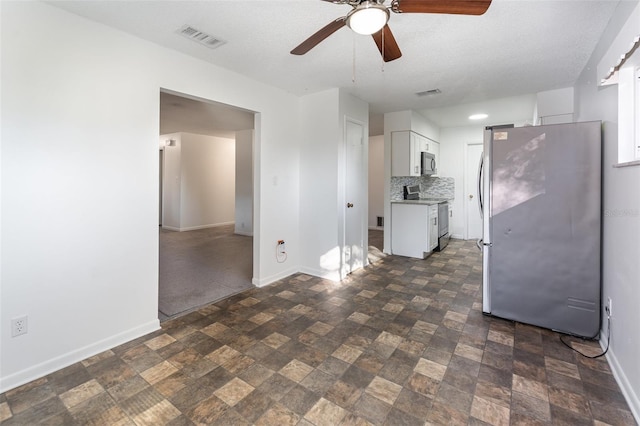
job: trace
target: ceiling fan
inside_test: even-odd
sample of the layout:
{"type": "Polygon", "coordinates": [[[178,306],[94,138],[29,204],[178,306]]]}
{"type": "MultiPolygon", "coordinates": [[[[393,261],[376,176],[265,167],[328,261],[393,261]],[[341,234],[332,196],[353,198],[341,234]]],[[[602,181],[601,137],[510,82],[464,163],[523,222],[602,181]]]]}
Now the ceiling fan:
{"type": "Polygon", "coordinates": [[[385,0],[321,0],[337,4],[348,4],[353,8],[347,15],[336,19],[318,31],[296,47],[290,53],[296,55],[303,55],[339,29],[347,25],[356,33],[372,36],[385,62],[392,61],[402,56],[400,49],[387,23],[390,16],[390,11],[397,13],[430,13],[449,14],[482,15],[489,7],[491,0],[392,0],[389,8],[383,4],[385,0]]]}

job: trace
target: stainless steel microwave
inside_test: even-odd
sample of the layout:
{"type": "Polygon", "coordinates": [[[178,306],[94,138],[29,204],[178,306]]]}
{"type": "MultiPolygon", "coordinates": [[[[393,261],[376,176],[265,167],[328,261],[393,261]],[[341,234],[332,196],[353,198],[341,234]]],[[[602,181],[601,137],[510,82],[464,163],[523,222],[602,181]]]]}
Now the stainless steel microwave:
{"type": "Polygon", "coordinates": [[[421,175],[432,175],[437,173],[436,163],[434,154],[427,152],[421,152],[421,175]]]}

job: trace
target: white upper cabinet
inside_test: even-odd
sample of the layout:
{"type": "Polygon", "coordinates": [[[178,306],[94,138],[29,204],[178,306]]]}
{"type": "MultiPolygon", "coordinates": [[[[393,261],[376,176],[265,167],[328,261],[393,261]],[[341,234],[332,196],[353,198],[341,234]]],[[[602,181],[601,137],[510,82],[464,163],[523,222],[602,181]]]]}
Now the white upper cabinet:
{"type": "Polygon", "coordinates": [[[420,166],[421,156],[421,150],[420,141],[415,133],[408,131],[400,131],[396,132],[392,132],[391,157],[391,176],[421,176],[420,166]]]}
{"type": "Polygon", "coordinates": [[[439,148],[439,143],[431,140],[417,133],[410,131],[395,131],[391,133],[391,176],[421,176],[421,152],[429,152],[434,154],[436,161],[436,167],[438,166],[439,148]]]}

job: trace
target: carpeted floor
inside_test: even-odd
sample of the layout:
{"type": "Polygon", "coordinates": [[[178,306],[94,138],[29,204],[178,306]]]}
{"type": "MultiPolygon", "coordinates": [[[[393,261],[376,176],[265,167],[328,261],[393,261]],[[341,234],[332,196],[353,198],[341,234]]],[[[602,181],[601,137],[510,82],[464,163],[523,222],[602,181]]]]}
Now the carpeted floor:
{"type": "MultiPolygon", "coordinates": [[[[252,287],[252,238],[234,234],[234,225],[227,225],[218,227],[182,232],[171,231],[160,229],[159,311],[159,319],[163,321],[194,310],[200,307],[223,299],[252,287]]],[[[379,230],[369,230],[369,263],[375,263],[386,256],[382,253],[383,243],[383,232],[379,230]]]]}
{"type": "Polygon", "coordinates": [[[252,237],[233,234],[234,228],[233,224],[218,227],[182,232],[171,231],[160,229],[159,311],[160,321],[185,313],[253,287],[252,282],[252,237]]]}

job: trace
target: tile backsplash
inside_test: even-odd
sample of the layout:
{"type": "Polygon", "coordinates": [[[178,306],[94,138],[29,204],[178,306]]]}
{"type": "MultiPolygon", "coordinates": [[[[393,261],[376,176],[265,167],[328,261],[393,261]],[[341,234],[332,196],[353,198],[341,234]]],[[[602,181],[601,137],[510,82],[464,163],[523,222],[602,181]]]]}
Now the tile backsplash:
{"type": "Polygon", "coordinates": [[[438,177],[420,176],[418,177],[391,177],[390,188],[390,200],[399,200],[403,199],[403,187],[407,185],[414,185],[419,184],[421,189],[420,196],[422,198],[428,198],[430,197],[454,199],[455,180],[451,177],[438,177]]]}

